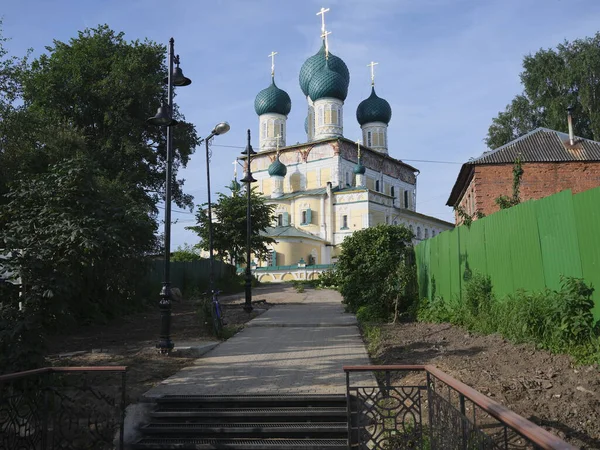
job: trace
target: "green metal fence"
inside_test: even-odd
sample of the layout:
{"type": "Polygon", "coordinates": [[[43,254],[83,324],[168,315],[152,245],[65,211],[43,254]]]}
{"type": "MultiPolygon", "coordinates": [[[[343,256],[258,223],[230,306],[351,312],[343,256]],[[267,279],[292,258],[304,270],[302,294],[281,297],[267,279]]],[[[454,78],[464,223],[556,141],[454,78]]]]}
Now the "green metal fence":
{"type": "MultiPolygon", "coordinates": [[[[209,275],[209,262],[206,258],[202,260],[187,262],[170,262],[170,268],[171,286],[178,288],[184,293],[195,288],[206,289],[208,285],[209,275]]],[[[225,280],[235,275],[235,267],[214,259],[214,273],[218,288],[224,288],[217,283],[221,280],[225,280]]],[[[164,260],[154,260],[150,266],[147,276],[148,282],[159,285],[163,281],[164,269],[164,260]]]]}
{"type": "Polygon", "coordinates": [[[491,277],[495,294],[499,297],[514,293],[518,289],[529,291],[540,291],[546,288],[559,289],[561,275],[582,278],[596,289],[593,296],[595,302],[594,315],[600,321],[600,187],[574,195],[569,190],[538,200],[526,202],[473,222],[470,227],[462,226],[442,233],[417,245],[416,250],[420,296],[430,298],[435,295],[452,302],[460,297],[464,281],[469,272],[475,271],[491,277]]]}

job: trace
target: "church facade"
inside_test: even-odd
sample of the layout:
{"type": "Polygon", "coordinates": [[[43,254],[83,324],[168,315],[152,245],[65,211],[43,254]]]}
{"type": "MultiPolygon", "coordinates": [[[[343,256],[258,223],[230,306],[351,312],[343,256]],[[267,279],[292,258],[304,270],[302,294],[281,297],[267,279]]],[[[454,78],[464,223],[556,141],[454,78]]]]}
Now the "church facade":
{"type": "Polygon", "coordinates": [[[453,224],[416,212],[417,169],[389,155],[387,133],[392,114],[390,104],[375,93],[373,69],[375,63],[371,63],[372,77],[371,95],[360,103],[356,110],[356,119],[361,127],[363,144],[345,138],[343,134],[344,108],[351,76],[344,61],[330,52],[323,20],[322,33],[323,43],[319,51],[304,62],[299,75],[300,87],[306,97],[305,143],[286,146],[287,117],[291,110],[291,101],[288,94],[276,86],[273,66],[271,84],[256,96],[255,110],[259,118],[259,150],[251,159],[251,169],[259,191],[274,205],[275,223],[265,232],[277,240],[267,261],[254,261],[254,273],[261,283],[311,279],[336,263],[343,240],[356,231],[381,224],[404,225],[413,231],[416,242],[452,228],[453,224]]]}

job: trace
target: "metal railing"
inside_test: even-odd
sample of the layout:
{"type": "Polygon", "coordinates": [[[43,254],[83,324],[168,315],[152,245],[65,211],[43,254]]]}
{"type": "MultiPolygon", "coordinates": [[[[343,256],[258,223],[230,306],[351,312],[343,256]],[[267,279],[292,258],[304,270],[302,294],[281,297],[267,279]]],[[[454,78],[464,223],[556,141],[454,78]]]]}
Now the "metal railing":
{"type": "Polygon", "coordinates": [[[126,399],[126,366],[108,366],[106,367],[49,367],[0,376],[0,450],[41,450],[68,449],[72,450],[91,449],[123,449],[124,420],[126,399]]]}
{"type": "Polygon", "coordinates": [[[462,450],[480,449],[484,450],[533,449],[558,450],[571,450],[576,448],[479,392],[430,365],[383,365],[379,366],[345,366],[348,406],[348,435],[349,449],[403,449],[408,448],[462,450]],[[366,383],[363,376],[358,384],[352,382],[351,375],[358,372],[372,372],[377,383],[366,383]]]}

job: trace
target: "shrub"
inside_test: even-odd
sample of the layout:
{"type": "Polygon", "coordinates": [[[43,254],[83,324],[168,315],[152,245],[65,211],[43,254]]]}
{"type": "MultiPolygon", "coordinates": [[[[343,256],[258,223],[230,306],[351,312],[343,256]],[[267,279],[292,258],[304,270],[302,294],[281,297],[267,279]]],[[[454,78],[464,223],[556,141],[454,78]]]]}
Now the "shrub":
{"type": "Polygon", "coordinates": [[[474,273],[466,283],[462,297],[452,302],[436,296],[432,302],[424,298],[420,303],[417,316],[420,321],[448,322],[465,327],[470,330],[488,334],[496,332],[516,343],[529,342],[551,351],[568,353],[576,357],[581,363],[600,362],[600,322],[596,322],[592,313],[594,305],[591,297],[594,289],[587,286],[582,279],[567,277],[561,278],[561,287],[559,291],[546,290],[542,292],[533,293],[520,291],[497,301],[492,292],[492,284],[489,277],[474,273]]]}
{"type": "Polygon", "coordinates": [[[411,258],[413,233],[403,226],[379,225],[378,226],[360,230],[347,237],[342,244],[342,251],[336,266],[336,281],[342,295],[351,312],[357,312],[361,306],[372,305],[373,310],[380,312],[382,317],[388,318],[395,312],[396,306],[402,304],[399,313],[405,312],[413,299],[407,297],[406,283],[399,279],[399,267],[404,260],[410,266],[414,266],[414,258],[411,258]]]}

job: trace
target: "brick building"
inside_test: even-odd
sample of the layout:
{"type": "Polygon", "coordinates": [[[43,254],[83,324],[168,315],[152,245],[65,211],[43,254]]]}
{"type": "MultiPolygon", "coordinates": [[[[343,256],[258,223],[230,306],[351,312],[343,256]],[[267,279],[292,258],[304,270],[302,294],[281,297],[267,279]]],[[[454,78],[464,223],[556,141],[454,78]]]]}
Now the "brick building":
{"type": "MultiPolygon", "coordinates": [[[[576,193],[600,186],[600,143],[586,139],[544,128],[539,128],[494,150],[486,152],[481,156],[463,164],[446,205],[453,207],[459,206],[468,214],[474,217],[478,211],[488,215],[500,210],[494,199],[502,195],[512,196],[513,168],[516,157],[520,158],[524,172],[520,186],[520,201],[542,198],[564,190],[569,189],[576,193]]],[[[460,217],[455,213],[455,224],[463,223],[460,217]]]]}

